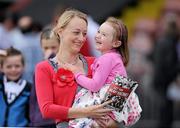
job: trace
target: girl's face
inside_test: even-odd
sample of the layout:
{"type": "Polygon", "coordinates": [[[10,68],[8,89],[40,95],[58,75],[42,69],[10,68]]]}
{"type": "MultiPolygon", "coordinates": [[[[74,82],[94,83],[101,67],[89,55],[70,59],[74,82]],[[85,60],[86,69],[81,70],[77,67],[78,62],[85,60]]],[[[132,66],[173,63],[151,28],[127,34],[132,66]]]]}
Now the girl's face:
{"type": "Polygon", "coordinates": [[[81,48],[86,40],[87,28],[87,23],[82,19],[78,17],[74,17],[64,29],[60,30],[59,34],[60,38],[60,49],[68,51],[75,53],[79,52],[81,48]]]}
{"type": "Polygon", "coordinates": [[[21,55],[18,55],[14,56],[10,56],[6,58],[5,59],[3,63],[2,69],[4,73],[8,79],[14,81],[20,78],[22,74],[24,69],[24,65],[22,63],[22,57],[21,55]]]}
{"type": "Polygon", "coordinates": [[[56,54],[58,52],[59,46],[60,44],[58,40],[54,38],[49,38],[51,39],[42,39],[41,43],[42,51],[43,49],[44,59],[48,59],[49,58],[51,54],[56,54]]]}
{"type": "Polygon", "coordinates": [[[103,54],[107,52],[112,49],[113,49],[113,47],[115,40],[114,42],[114,37],[113,35],[115,32],[114,28],[108,23],[106,22],[102,24],[99,29],[97,33],[96,34],[95,38],[96,42],[96,49],[102,53],[103,54]]]}

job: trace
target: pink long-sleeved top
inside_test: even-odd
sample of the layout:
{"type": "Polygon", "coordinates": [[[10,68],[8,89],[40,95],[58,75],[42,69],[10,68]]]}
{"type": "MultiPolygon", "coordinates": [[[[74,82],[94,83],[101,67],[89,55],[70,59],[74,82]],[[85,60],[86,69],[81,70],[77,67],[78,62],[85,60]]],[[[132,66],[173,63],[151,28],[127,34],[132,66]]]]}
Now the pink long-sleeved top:
{"type": "Polygon", "coordinates": [[[85,88],[93,92],[95,92],[99,91],[104,84],[108,84],[111,83],[116,74],[122,75],[123,76],[127,76],[126,70],[122,60],[122,58],[120,54],[114,50],[111,50],[111,51],[104,54],[95,60],[93,64],[91,65],[92,71],[92,78],[88,78],[82,73],[76,73],[75,76],[77,83],[84,87],[85,88]]]}

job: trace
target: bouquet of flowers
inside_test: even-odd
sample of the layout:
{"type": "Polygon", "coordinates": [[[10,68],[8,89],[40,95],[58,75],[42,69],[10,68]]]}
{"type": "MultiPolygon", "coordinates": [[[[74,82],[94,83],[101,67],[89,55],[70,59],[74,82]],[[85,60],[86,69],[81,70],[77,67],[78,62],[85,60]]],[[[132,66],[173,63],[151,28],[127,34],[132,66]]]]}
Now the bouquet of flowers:
{"type": "Polygon", "coordinates": [[[113,109],[117,112],[121,112],[132,92],[134,92],[138,85],[138,83],[134,81],[129,78],[123,76],[117,75],[116,76],[110,85],[105,95],[105,101],[112,100],[113,102],[106,106],[113,109]]]}

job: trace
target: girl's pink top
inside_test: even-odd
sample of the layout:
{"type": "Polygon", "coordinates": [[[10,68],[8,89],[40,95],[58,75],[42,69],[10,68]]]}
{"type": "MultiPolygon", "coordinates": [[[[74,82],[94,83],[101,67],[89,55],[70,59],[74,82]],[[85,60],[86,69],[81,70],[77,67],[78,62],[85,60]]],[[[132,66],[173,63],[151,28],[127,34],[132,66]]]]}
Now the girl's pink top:
{"type": "Polygon", "coordinates": [[[77,83],[84,87],[85,88],[93,92],[95,92],[99,91],[104,84],[108,84],[111,83],[116,74],[122,75],[123,76],[127,76],[126,70],[124,65],[122,59],[121,55],[117,52],[113,50],[111,51],[106,53],[101,56],[95,60],[93,64],[91,65],[92,71],[92,78],[90,78],[86,77],[83,73],[76,73],[75,76],[77,83]]]}

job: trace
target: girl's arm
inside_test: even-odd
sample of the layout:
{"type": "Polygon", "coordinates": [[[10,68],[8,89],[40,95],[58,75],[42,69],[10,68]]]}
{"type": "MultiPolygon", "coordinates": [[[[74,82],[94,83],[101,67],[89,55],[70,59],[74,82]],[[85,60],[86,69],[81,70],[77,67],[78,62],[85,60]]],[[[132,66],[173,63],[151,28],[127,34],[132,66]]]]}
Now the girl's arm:
{"type": "Polygon", "coordinates": [[[83,87],[93,92],[95,92],[99,91],[101,87],[105,84],[106,80],[110,73],[112,69],[112,58],[108,56],[108,57],[103,56],[99,58],[95,65],[96,66],[95,69],[94,73],[92,77],[93,78],[90,78],[86,77],[83,73],[79,72],[78,73],[79,69],[78,71],[75,66],[71,65],[68,65],[67,68],[72,71],[75,75],[75,78],[78,84],[79,84],[83,87]]]}

